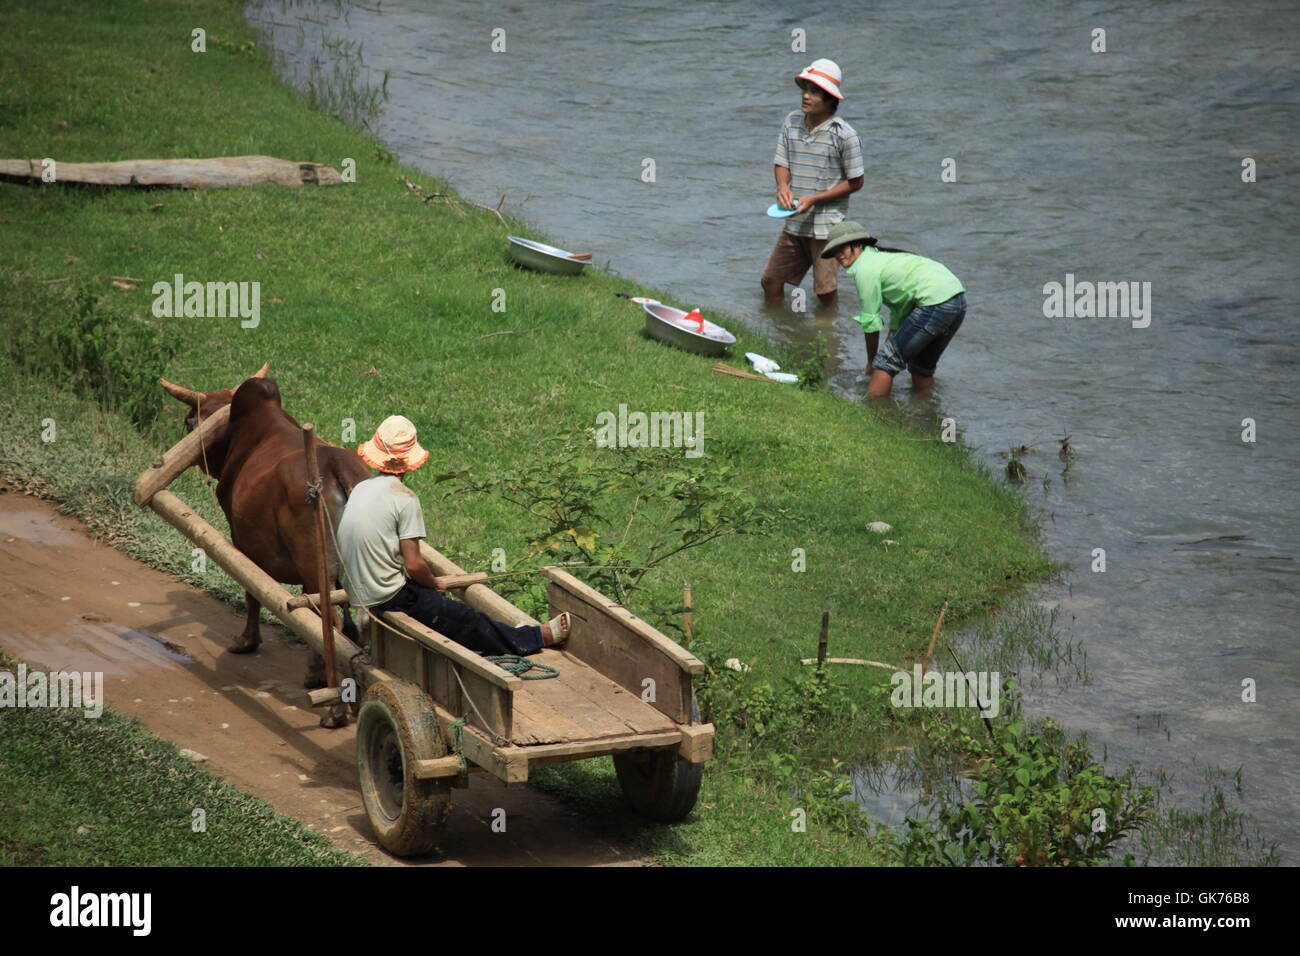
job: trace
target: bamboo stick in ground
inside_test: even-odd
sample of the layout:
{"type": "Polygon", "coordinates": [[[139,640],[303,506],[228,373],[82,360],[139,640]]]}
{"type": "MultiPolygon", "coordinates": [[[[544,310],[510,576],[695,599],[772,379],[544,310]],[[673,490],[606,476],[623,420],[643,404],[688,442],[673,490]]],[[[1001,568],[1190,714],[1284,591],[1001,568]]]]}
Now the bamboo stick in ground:
{"type": "Polygon", "coordinates": [[[692,591],[691,586],[688,582],[684,584],[684,594],[683,603],[685,608],[684,617],[684,625],[685,635],[688,641],[693,637],[692,591]]]}
{"type": "Polygon", "coordinates": [[[822,614],[821,626],[819,639],[817,663],[819,673],[823,673],[825,663],[827,658],[828,644],[829,610],[824,610],[822,614]]]}
{"type": "MultiPolygon", "coordinates": [[[[967,682],[971,689],[971,694],[974,698],[984,724],[990,739],[995,739],[995,734],[990,719],[981,712],[986,708],[984,702],[979,700],[977,688],[973,682],[967,682]]],[[[950,645],[946,645],[947,649],[954,662],[956,663],[959,670],[963,675],[967,673],[964,666],[950,645]]]]}
{"type": "Polygon", "coordinates": [[[930,663],[933,657],[936,644],[948,605],[946,600],[942,607],[931,638],[927,651],[923,659],[921,673],[923,675],[928,672],[930,663]]]}
{"type": "MultiPolygon", "coordinates": [[[[329,559],[325,557],[325,503],[322,499],[320,469],[316,462],[316,425],[306,423],[303,427],[303,449],[307,455],[307,484],[316,490],[315,502],[316,522],[316,579],[320,585],[315,593],[328,595],[330,591],[329,568],[329,559]]],[[[334,607],[327,599],[319,607],[321,618],[321,643],[325,650],[325,687],[331,688],[338,687],[338,673],[334,666],[334,607]]],[[[347,722],[347,711],[335,704],[327,718],[322,718],[322,727],[340,727],[347,722]]]]}

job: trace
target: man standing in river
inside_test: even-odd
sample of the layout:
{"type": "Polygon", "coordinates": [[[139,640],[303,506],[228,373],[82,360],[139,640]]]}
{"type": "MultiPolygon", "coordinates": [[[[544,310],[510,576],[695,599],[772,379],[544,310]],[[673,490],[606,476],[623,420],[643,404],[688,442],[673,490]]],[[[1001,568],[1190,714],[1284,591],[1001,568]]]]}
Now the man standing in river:
{"type": "Polygon", "coordinates": [[[864,173],[860,141],[853,128],[836,114],[841,99],[841,70],[832,60],[818,58],[795,78],[802,91],[801,108],[785,117],[774,160],[777,204],[786,209],[797,208],[798,212],[787,219],[760,280],[767,303],[782,303],[785,284],[800,285],[810,266],[814,271],[814,290],[823,306],[834,307],[837,303],[838,276],[834,261],[820,258],[830,229],[847,218],[849,195],[863,187],[864,173]]]}

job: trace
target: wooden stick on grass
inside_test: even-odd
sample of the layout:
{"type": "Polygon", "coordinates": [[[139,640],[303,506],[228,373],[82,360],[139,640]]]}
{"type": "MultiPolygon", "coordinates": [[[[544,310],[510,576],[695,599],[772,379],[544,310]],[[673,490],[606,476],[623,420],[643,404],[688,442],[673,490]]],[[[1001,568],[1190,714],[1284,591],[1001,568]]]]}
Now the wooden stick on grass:
{"type": "Polygon", "coordinates": [[[764,376],[744,371],[727,365],[723,363],[717,363],[712,368],[713,372],[754,380],[766,381],[770,382],[774,380],[764,376]]]}
{"type": "Polygon", "coordinates": [[[800,659],[803,666],[827,664],[860,665],[871,666],[893,671],[901,671],[905,669],[895,665],[871,660],[848,658],[828,658],[821,662],[814,658],[800,659]]]}
{"type": "MultiPolygon", "coordinates": [[[[338,688],[334,635],[334,612],[328,598],[331,589],[328,568],[322,483],[318,468],[315,428],[314,424],[309,423],[302,425],[308,484],[315,491],[310,496],[314,504],[315,536],[317,555],[318,594],[326,595],[323,604],[319,607],[326,678],[326,687],[330,689],[338,688]]],[[[347,722],[347,714],[343,705],[335,705],[322,721],[322,726],[333,727],[341,726],[347,722]]]]}

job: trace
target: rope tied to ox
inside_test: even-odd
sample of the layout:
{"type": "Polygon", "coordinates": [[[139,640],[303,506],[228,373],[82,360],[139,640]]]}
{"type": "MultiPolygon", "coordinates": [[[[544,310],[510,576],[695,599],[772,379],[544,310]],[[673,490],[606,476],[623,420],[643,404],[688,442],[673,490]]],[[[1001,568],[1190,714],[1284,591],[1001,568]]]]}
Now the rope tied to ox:
{"type": "Polygon", "coordinates": [[[465,728],[468,724],[468,719],[465,715],[453,721],[448,728],[452,738],[453,751],[459,760],[461,774],[468,773],[468,763],[463,752],[463,738],[465,728]]]}

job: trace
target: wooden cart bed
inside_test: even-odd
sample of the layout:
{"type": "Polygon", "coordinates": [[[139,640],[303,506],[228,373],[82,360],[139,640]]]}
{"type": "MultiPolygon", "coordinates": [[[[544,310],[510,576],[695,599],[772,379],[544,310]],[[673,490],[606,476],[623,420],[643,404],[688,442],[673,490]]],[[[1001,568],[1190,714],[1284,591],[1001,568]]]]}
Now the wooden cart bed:
{"type": "MultiPolygon", "coordinates": [[[[574,632],[563,649],[547,648],[528,659],[558,669],[557,678],[522,680],[401,612],[383,614],[383,625],[371,624],[370,649],[374,664],[386,672],[404,675],[425,691],[438,708],[440,720],[463,716],[469,720],[465,741],[466,757],[507,779],[526,779],[527,766],[629,749],[674,747],[690,763],[704,762],[712,756],[713,727],[698,723],[691,692],[691,676],[704,670],[703,663],[642,620],[561,569],[553,567],[541,571],[548,579],[552,613],[567,609],[575,618],[574,632]]],[[[497,614],[523,624],[533,620],[494,594],[497,614]]],[[[445,557],[430,549],[430,564],[453,567],[445,557]]],[[[465,594],[484,611],[486,594],[465,594]]]]}
{"type": "MultiPolygon", "coordinates": [[[[535,680],[508,677],[500,683],[476,679],[482,672],[474,667],[472,676],[462,671],[460,677],[474,704],[463,703],[462,689],[435,652],[418,639],[403,638],[381,628],[377,640],[372,636],[372,655],[377,665],[390,672],[424,676],[414,682],[451,712],[468,714],[473,724],[500,734],[516,746],[592,741],[635,734],[672,732],[679,737],[675,722],[572,655],[550,648],[529,656],[529,660],[558,669],[559,677],[535,680]],[[504,695],[508,695],[510,721],[504,720],[504,695]],[[486,722],[475,719],[474,706],[483,712],[486,722]]],[[[405,615],[385,615],[386,622],[407,633],[419,626],[405,615]]]]}

